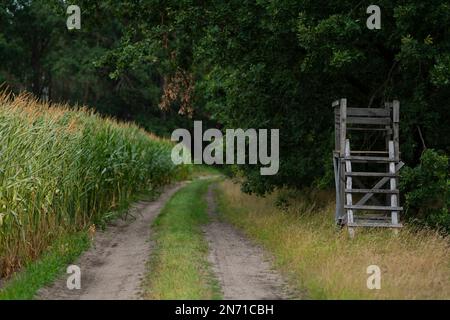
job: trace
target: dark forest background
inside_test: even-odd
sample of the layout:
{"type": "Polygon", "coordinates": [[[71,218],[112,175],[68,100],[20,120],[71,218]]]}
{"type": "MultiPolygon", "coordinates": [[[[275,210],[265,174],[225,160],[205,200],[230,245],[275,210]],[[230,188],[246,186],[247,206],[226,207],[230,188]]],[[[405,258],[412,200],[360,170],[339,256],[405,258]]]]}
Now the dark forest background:
{"type": "Polygon", "coordinates": [[[450,4],[447,0],[432,0],[376,1],[382,11],[380,31],[366,28],[366,8],[374,1],[276,0],[178,0],[116,1],[0,0],[0,83],[4,83],[15,92],[28,91],[44,100],[89,106],[106,115],[136,122],[146,129],[168,137],[175,128],[192,126],[192,120],[206,120],[211,125],[226,128],[280,128],[280,173],[275,176],[260,176],[257,166],[239,167],[245,179],[243,187],[246,191],[262,194],[280,186],[295,188],[332,186],[333,114],[330,102],[343,97],[347,98],[351,107],[380,107],[387,101],[398,99],[401,104],[401,145],[402,159],[407,165],[402,174],[402,185],[407,215],[420,218],[431,225],[450,226],[448,207],[450,203],[448,155],[450,151],[450,4]],[[81,30],[66,29],[66,8],[71,3],[81,7],[81,30]]]}

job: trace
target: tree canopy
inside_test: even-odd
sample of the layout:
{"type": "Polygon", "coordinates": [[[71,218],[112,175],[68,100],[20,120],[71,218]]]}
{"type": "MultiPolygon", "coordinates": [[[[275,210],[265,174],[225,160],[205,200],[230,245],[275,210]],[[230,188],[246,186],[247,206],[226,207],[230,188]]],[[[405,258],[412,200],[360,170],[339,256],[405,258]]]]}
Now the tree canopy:
{"type": "Polygon", "coordinates": [[[421,1],[417,0],[396,1],[380,0],[376,3],[381,9],[381,29],[369,30],[366,25],[368,1],[252,0],[203,0],[92,1],[82,0],[76,1],[82,11],[82,29],[69,31],[65,27],[66,1],[36,0],[2,0],[0,12],[0,79],[17,91],[26,89],[41,97],[47,92],[51,100],[87,104],[106,114],[136,121],[148,129],[166,135],[179,126],[190,127],[193,119],[205,119],[223,128],[280,128],[280,171],[278,175],[262,177],[255,166],[240,167],[246,178],[245,189],[251,192],[264,193],[278,186],[300,187],[314,184],[329,185],[332,179],[331,153],[333,142],[333,116],[330,102],[346,96],[350,105],[360,107],[378,107],[388,100],[398,99],[401,103],[401,157],[411,166],[417,165],[424,148],[433,148],[449,154],[450,78],[450,3],[446,0],[421,1]]]}

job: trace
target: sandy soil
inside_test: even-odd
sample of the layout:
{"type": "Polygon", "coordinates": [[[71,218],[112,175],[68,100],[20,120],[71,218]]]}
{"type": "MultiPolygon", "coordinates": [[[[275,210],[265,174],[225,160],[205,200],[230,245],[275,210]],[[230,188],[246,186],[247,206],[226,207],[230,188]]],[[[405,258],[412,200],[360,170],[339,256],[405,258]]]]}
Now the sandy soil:
{"type": "Polygon", "coordinates": [[[218,220],[213,190],[211,185],[207,195],[208,211],[213,220],[204,229],[210,248],[209,260],[220,283],[223,293],[224,299],[235,300],[239,299],[243,300],[258,299],[256,300],[279,299],[287,299],[292,297],[292,291],[287,286],[280,275],[272,269],[271,264],[263,249],[253,244],[248,240],[236,229],[232,225],[218,220]]]}
{"type": "Polygon", "coordinates": [[[125,300],[141,298],[140,286],[146,271],[146,263],[152,248],[150,237],[151,230],[150,226],[153,220],[159,213],[168,199],[180,188],[181,183],[165,190],[157,200],[152,202],[139,202],[132,208],[130,214],[135,218],[129,217],[126,221],[119,219],[104,231],[96,234],[93,246],[78,259],[74,264],[81,268],[81,290],[68,290],[66,283],[69,275],[64,275],[51,286],[41,289],[36,298],[53,300],[57,299],[82,300],[96,299],[103,300],[125,300]]]}

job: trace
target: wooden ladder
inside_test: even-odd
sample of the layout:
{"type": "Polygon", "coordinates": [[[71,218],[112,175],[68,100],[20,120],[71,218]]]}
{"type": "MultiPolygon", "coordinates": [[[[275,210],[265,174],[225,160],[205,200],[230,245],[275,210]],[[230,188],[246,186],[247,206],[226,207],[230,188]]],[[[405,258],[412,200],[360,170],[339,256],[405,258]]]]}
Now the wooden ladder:
{"type": "MultiPolygon", "coordinates": [[[[350,146],[350,142],[347,138],[345,145],[345,157],[342,159],[345,163],[345,175],[346,183],[345,187],[346,203],[343,208],[346,210],[346,221],[343,223],[347,225],[350,236],[354,237],[354,227],[376,227],[401,228],[402,226],[399,222],[399,212],[404,209],[398,205],[399,191],[397,187],[398,173],[399,168],[396,164],[394,152],[394,142],[389,140],[389,157],[384,159],[368,156],[364,157],[363,161],[374,161],[378,162],[382,161],[388,163],[389,172],[356,172],[352,171],[352,161],[356,159],[351,156],[350,146]],[[381,179],[372,189],[353,189],[353,177],[380,177],[381,179]],[[364,204],[375,194],[385,194],[389,196],[390,200],[389,205],[379,206],[381,205],[368,205],[364,204]],[[388,215],[366,215],[368,214],[361,215],[355,214],[358,212],[368,212],[366,211],[379,212],[388,212],[388,215]],[[355,204],[353,204],[353,194],[366,194],[355,204]],[[382,189],[380,188],[389,181],[389,189],[382,189]]],[[[361,157],[357,157],[356,161],[362,161],[361,157]]]]}
{"type": "Polygon", "coordinates": [[[336,191],[336,223],[342,226],[347,226],[350,236],[354,237],[356,227],[374,227],[391,228],[396,231],[403,226],[399,221],[399,212],[404,209],[399,205],[399,191],[397,187],[399,171],[404,165],[399,159],[399,142],[398,138],[399,102],[387,103],[385,108],[347,108],[347,99],[342,99],[332,104],[335,109],[335,143],[334,160],[336,191]],[[386,151],[352,151],[350,147],[350,141],[347,137],[347,131],[355,130],[360,131],[383,131],[386,138],[386,151]],[[353,164],[381,164],[385,171],[356,171],[352,170],[353,164]],[[377,199],[376,195],[384,197],[384,202],[377,199]],[[366,182],[378,178],[377,183],[366,182]],[[369,200],[375,204],[368,204],[369,200]]]}

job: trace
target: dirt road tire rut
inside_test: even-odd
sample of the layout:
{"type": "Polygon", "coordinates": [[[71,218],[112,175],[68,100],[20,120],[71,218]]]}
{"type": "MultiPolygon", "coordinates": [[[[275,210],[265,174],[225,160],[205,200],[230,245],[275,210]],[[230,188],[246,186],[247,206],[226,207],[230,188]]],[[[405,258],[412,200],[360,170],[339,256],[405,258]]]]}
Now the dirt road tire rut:
{"type": "Polygon", "coordinates": [[[235,300],[265,300],[288,299],[291,295],[290,291],[287,287],[280,274],[274,271],[262,248],[255,245],[243,236],[244,235],[231,225],[218,219],[215,198],[212,184],[207,195],[208,212],[212,221],[204,229],[210,247],[209,260],[220,283],[223,293],[224,299],[235,300]]]}
{"type": "Polygon", "coordinates": [[[80,257],[74,264],[81,268],[81,290],[68,290],[66,284],[68,275],[64,275],[51,286],[41,289],[37,297],[38,299],[63,300],[127,300],[140,298],[140,287],[146,271],[146,264],[151,252],[152,244],[150,240],[151,224],[153,220],[159,213],[170,197],[183,185],[179,184],[166,189],[156,201],[150,202],[140,202],[131,209],[131,214],[136,218],[125,221],[120,219],[107,228],[105,232],[100,232],[96,235],[93,246],[80,257]]]}

